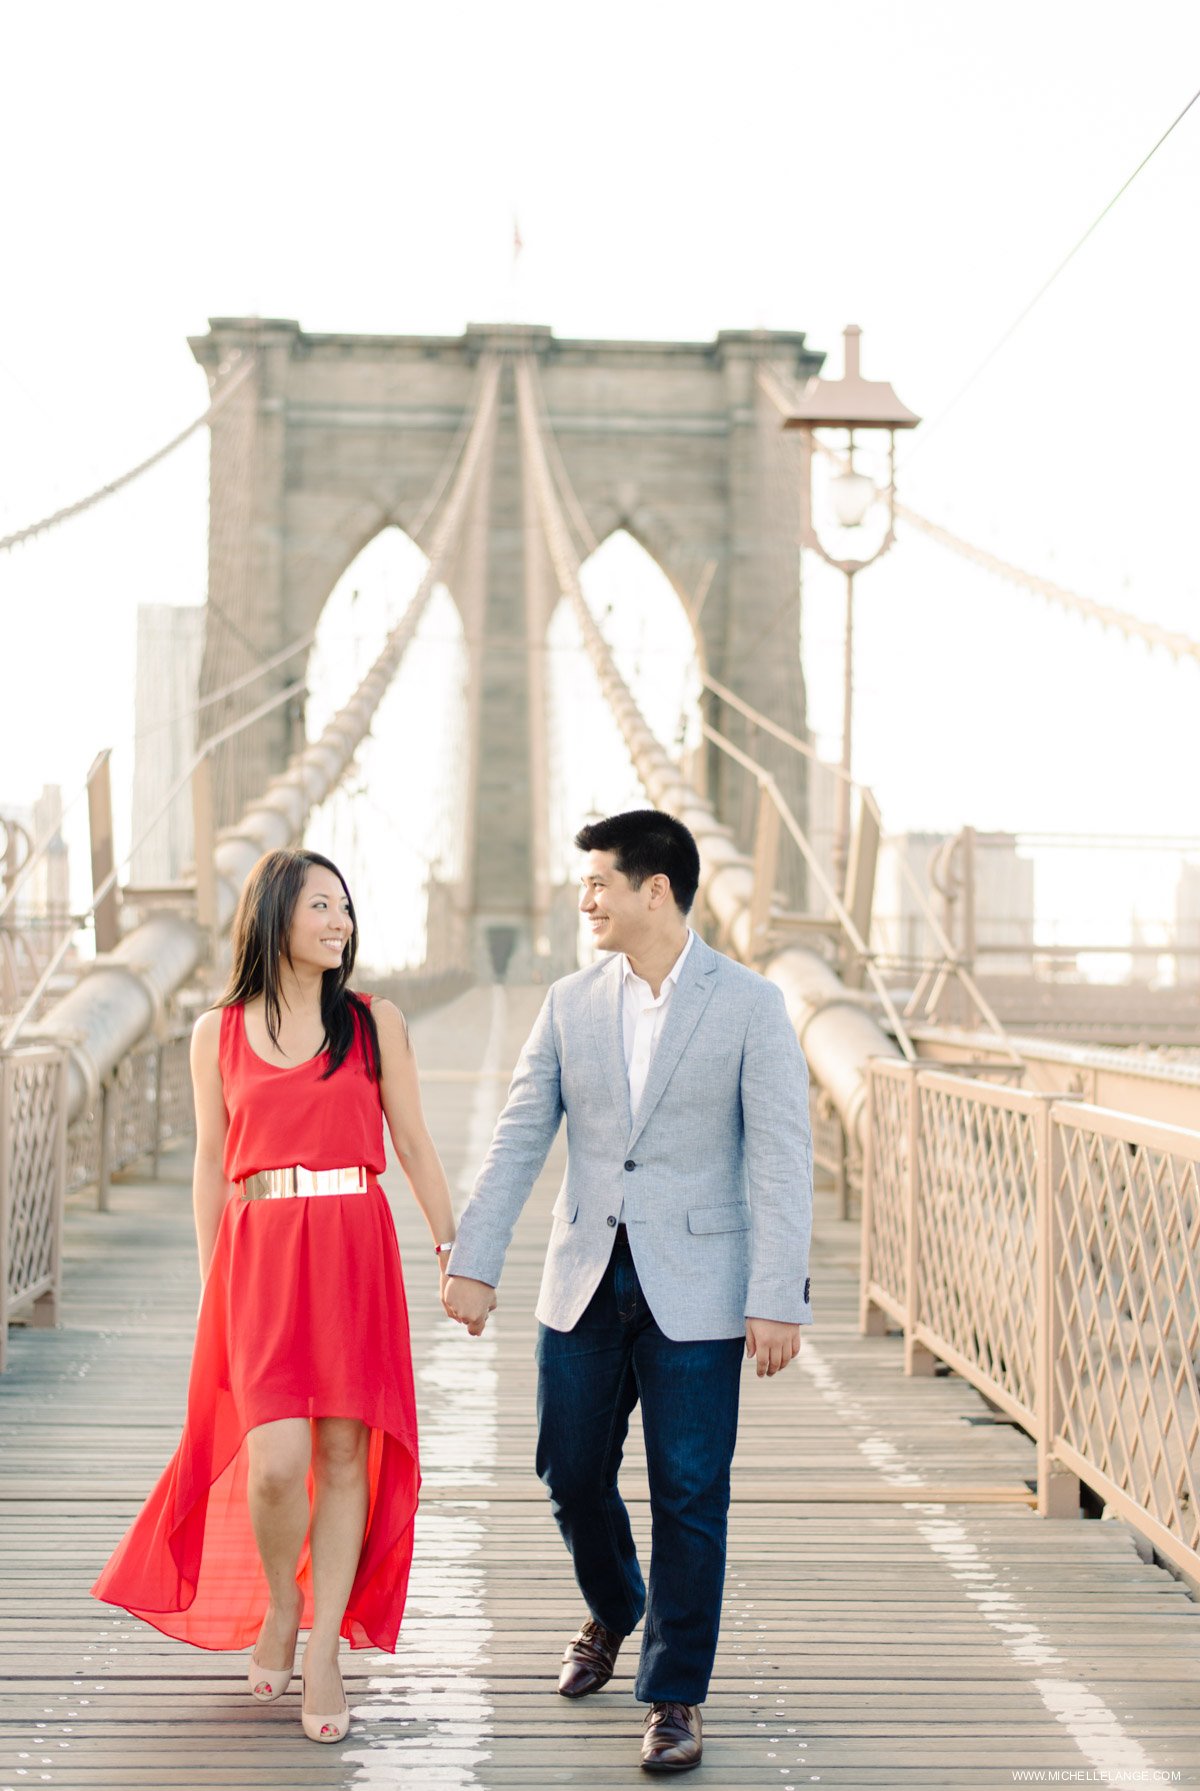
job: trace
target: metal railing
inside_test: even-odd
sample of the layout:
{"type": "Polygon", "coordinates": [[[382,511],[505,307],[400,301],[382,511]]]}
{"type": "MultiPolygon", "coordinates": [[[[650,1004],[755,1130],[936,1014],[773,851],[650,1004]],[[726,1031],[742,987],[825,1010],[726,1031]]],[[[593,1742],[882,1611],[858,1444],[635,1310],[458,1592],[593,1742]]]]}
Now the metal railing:
{"type": "Polygon", "coordinates": [[[67,1128],[67,1048],[55,1043],[24,1044],[0,1052],[0,1372],[5,1365],[9,1321],[26,1317],[36,1326],[56,1326],[60,1313],[64,1215],[67,1195],[95,1187],[97,1209],[107,1210],[110,1179],[137,1162],[146,1161],[151,1174],[157,1174],[163,1148],[193,1133],[194,1119],[188,1060],[189,1029],[176,1026],[165,1038],[142,1045],[126,1056],[102,1085],[95,1105],[67,1128]]]}
{"type": "Polygon", "coordinates": [[[1028,1432],[1037,1444],[1038,1510],[1045,1517],[1075,1514],[1081,1480],[1124,1517],[1191,1583],[1200,1587],[1200,1270],[1200,1134],[1040,1093],[1012,1089],[887,1059],[872,1064],[862,1213],[861,1326],[880,1333],[890,1317],[904,1330],[906,1372],[923,1372],[943,1360],[1028,1432]]]}
{"type": "Polygon", "coordinates": [[[37,1325],[55,1325],[59,1316],[66,1144],[66,1051],[55,1045],[43,1044],[0,1053],[0,1371],[5,1365],[8,1321],[29,1314],[37,1325]]]}
{"type": "Polygon", "coordinates": [[[96,1102],[70,1125],[67,1137],[66,1194],[71,1194],[95,1186],[97,1210],[107,1210],[110,1180],[136,1162],[147,1160],[151,1175],[157,1175],[163,1148],[194,1133],[194,1116],[188,1057],[190,1028],[176,1025],[159,1041],[147,1041],[126,1056],[102,1083],[96,1102]]]}

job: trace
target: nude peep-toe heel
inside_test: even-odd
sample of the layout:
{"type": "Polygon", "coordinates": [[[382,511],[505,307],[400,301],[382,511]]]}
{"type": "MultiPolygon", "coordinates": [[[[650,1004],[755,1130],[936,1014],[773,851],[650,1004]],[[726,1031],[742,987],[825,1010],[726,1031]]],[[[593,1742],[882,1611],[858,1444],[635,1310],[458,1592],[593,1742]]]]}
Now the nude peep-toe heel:
{"type": "Polygon", "coordinates": [[[267,1704],[277,1700],[287,1691],[294,1673],[294,1662],[285,1668],[272,1669],[258,1664],[252,1653],[247,1674],[248,1686],[252,1698],[258,1703],[267,1704]]]}
{"type": "Polygon", "coordinates": [[[266,1704],[278,1700],[287,1690],[295,1671],[296,1642],[294,1642],[291,1663],[285,1667],[272,1668],[259,1665],[252,1650],[248,1668],[247,1678],[250,1694],[256,1702],[266,1704]]]}
{"type": "Polygon", "coordinates": [[[304,1708],[305,1692],[305,1682],[302,1670],[302,1695],[301,1720],[305,1736],[313,1742],[327,1744],[339,1742],[346,1737],[350,1724],[350,1714],[348,1702],[344,1702],[342,1711],[336,1715],[325,1715],[311,1714],[304,1708]]]}

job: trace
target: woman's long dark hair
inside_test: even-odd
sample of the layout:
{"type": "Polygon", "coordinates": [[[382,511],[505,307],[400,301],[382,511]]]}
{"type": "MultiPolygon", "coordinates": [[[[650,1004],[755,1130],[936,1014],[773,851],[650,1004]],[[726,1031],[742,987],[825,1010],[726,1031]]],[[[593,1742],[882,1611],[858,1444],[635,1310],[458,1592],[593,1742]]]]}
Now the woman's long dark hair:
{"type": "Polygon", "coordinates": [[[282,959],[291,962],[289,943],[293,919],[310,867],[321,867],[333,873],[345,892],[353,930],[339,966],[322,973],[321,1014],[329,1062],[322,1079],[330,1077],[345,1061],[357,1032],[362,1035],[369,1074],[377,1081],[382,1071],[376,1024],[368,1003],[346,987],[355,964],[359,927],[346,881],[332,860],[307,849],[279,849],[266,853],[255,865],[243,889],[233,923],[231,974],[217,1007],[225,1007],[263,997],[267,1032],[278,1050],[281,1013],[279,965],[282,959]]]}

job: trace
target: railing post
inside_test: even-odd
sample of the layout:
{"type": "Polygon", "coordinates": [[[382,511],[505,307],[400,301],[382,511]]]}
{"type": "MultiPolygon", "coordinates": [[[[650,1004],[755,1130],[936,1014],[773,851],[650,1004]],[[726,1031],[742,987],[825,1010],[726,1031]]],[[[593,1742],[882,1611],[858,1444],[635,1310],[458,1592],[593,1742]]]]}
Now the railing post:
{"type": "MultiPolygon", "coordinates": [[[[878,812],[864,790],[858,803],[855,823],[851,834],[844,904],[861,938],[870,950],[874,896],[880,840],[878,812]]],[[[867,965],[851,947],[848,938],[843,941],[843,981],[851,988],[863,988],[867,965]]]]}
{"type": "Polygon", "coordinates": [[[195,866],[196,922],[209,934],[210,946],[217,925],[214,810],[211,757],[206,754],[197,760],[192,772],[191,787],[193,825],[193,850],[195,866]]]}
{"type": "MultiPolygon", "coordinates": [[[[115,867],[111,788],[110,751],[106,748],[95,760],[88,774],[87,783],[93,894],[109,879],[115,867]]],[[[114,884],[95,905],[94,918],[95,943],[98,954],[114,951],[119,939],[119,891],[114,884]]]]}
{"type": "Polygon", "coordinates": [[[103,1213],[109,1210],[109,1187],[112,1170],[113,1151],[114,1089],[111,1079],[105,1077],[100,1086],[98,1122],[100,1133],[96,1210],[103,1213]]]}
{"type": "Polygon", "coordinates": [[[67,1154],[68,1052],[63,1048],[60,1056],[54,1112],[54,1185],[52,1201],[51,1270],[52,1286],[33,1303],[32,1320],[35,1327],[56,1328],[60,1321],[62,1282],[62,1254],[66,1190],[67,1154]]]}
{"type": "Polygon", "coordinates": [[[874,1140],[876,1105],[878,1097],[878,1078],[874,1063],[868,1061],[866,1083],[866,1109],[864,1117],[864,1150],[861,1210],[860,1277],[859,1321],[861,1335],[880,1336],[887,1332],[887,1314],[870,1299],[868,1290],[873,1276],[873,1249],[875,1146],[874,1140]]]}
{"type": "Polygon", "coordinates": [[[920,1251],[921,1183],[919,1156],[920,1134],[920,1092],[918,1067],[913,1065],[908,1084],[909,1111],[908,1115],[905,1205],[906,1213],[906,1280],[904,1342],[906,1375],[931,1375],[934,1371],[937,1359],[928,1348],[916,1339],[915,1330],[920,1321],[922,1267],[920,1251]]]}
{"type": "Polygon", "coordinates": [[[770,921],[777,879],[780,817],[769,788],[761,783],[759,787],[753,863],[753,884],[750,909],[750,956],[755,962],[768,954],[770,946],[770,921]]]}
{"type": "Polygon", "coordinates": [[[838,1142],[835,1174],[835,1191],[838,1202],[838,1215],[840,1220],[844,1222],[850,1218],[850,1188],[848,1139],[843,1125],[839,1116],[835,1115],[838,1142]]]}
{"type": "Polygon", "coordinates": [[[1061,1318],[1055,1294],[1062,1245],[1061,1230],[1058,1219],[1057,1129],[1051,1116],[1055,1095],[1048,1094],[1039,1098],[1036,1113],[1036,1294],[1035,1337],[1036,1359],[1035,1396],[1037,1507],[1039,1516],[1050,1518],[1078,1517],[1080,1486],[1079,1478],[1057,1461],[1053,1451],[1060,1424],[1061,1401],[1055,1369],[1062,1340],[1061,1318]]]}
{"type": "Polygon", "coordinates": [[[151,1161],[151,1178],[157,1180],[159,1176],[161,1151],[163,1132],[163,1088],[165,1053],[165,1047],[161,1039],[155,1047],[154,1102],[151,1161]]]}

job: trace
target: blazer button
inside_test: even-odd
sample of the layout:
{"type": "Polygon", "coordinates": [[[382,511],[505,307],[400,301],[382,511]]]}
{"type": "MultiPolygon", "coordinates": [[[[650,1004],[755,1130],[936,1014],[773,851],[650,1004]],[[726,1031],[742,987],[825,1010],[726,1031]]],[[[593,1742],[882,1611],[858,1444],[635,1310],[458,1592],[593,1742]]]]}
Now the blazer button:
{"type": "Polygon", "coordinates": [[[625,1171],[630,1172],[634,1170],[637,1166],[635,1160],[626,1160],[623,1166],[625,1171]]]}
{"type": "Polygon", "coordinates": [[[607,1223],[609,1227],[615,1227],[617,1223],[616,1215],[609,1215],[607,1218],[607,1223]]]}

